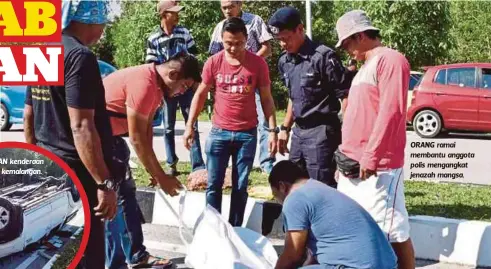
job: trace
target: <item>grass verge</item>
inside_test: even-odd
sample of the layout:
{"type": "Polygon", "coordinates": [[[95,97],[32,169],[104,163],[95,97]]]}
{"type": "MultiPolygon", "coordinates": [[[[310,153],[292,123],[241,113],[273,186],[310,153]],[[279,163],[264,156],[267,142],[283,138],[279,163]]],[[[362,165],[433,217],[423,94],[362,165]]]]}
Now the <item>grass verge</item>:
{"type": "Polygon", "coordinates": [[[82,231],[76,238],[71,240],[61,249],[59,253],[61,253],[57,260],[56,260],[51,268],[54,269],[64,269],[68,268],[68,267],[74,258],[80,247],[82,235],[83,233],[82,231]]]}
{"type": "MultiPolygon", "coordinates": [[[[491,221],[491,187],[465,184],[405,181],[405,192],[406,206],[410,215],[425,215],[445,217],[449,218],[474,220],[491,221]]],[[[267,175],[263,174],[260,169],[253,169],[249,178],[249,196],[264,199],[272,199],[271,194],[267,180],[267,175]]],[[[138,186],[146,186],[148,183],[148,174],[140,165],[134,172],[134,177],[138,186]]],[[[185,185],[191,169],[190,163],[179,163],[178,169],[181,173],[178,177],[181,182],[185,185]]],[[[229,190],[224,192],[229,194],[229,190]]]]}

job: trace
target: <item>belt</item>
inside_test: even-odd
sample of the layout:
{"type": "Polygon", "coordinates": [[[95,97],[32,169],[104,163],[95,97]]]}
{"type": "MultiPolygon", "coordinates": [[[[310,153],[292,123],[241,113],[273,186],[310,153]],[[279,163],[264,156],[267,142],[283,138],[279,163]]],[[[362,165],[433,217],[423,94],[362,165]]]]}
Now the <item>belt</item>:
{"type": "Polygon", "coordinates": [[[327,115],[321,118],[320,120],[318,116],[316,121],[312,119],[306,120],[300,120],[302,119],[295,120],[295,124],[297,128],[304,129],[310,129],[323,125],[336,126],[340,126],[340,120],[337,115],[335,116],[327,115]]]}

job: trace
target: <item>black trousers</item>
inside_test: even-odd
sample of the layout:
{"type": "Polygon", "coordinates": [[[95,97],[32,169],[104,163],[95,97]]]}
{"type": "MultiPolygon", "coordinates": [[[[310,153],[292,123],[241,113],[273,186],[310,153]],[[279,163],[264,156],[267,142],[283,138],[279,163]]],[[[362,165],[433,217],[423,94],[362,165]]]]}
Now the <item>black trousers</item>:
{"type": "Polygon", "coordinates": [[[77,268],[96,269],[105,269],[105,233],[104,224],[99,217],[95,216],[95,212],[93,209],[98,204],[96,183],[81,161],[68,160],[64,160],[74,171],[81,182],[87,195],[90,208],[90,219],[91,225],[88,243],[83,257],[77,268]]]}
{"type": "Polygon", "coordinates": [[[332,187],[337,188],[337,183],[334,176],[336,169],[336,163],[334,157],[334,153],[340,144],[341,142],[341,125],[338,121],[331,124],[324,124],[309,128],[301,128],[297,127],[293,128],[292,133],[290,155],[290,160],[297,163],[306,168],[310,177],[325,183],[332,187]]]}

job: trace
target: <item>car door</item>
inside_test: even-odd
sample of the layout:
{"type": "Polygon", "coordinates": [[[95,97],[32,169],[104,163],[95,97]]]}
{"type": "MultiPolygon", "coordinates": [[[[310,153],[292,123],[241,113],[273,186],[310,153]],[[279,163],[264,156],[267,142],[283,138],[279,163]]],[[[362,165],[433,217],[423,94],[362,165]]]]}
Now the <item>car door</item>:
{"type": "Polygon", "coordinates": [[[1,86],[1,90],[6,96],[8,101],[7,107],[9,115],[13,121],[13,122],[17,123],[21,121],[23,117],[24,104],[26,93],[27,86],[1,86]]]}
{"type": "Polygon", "coordinates": [[[435,89],[433,98],[437,108],[442,114],[445,127],[451,129],[474,129],[478,127],[479,123],[478,116],[479,98],[480,92],[477,86],[477,73],[475,67],[464,67],[460,68],[448,68],[446,71],[440,70],[436,78],[435,83],[439,84],[435,89]],[[441,72],[446,72],[445,77],[443,77],[441,72]]]}
{"type": "Polygon", "coordinates": [[[479,117],[480,129],[478,130],[485,131],[491,131],[491,66],[488,68],[484,68],[480,69],[480,86],[479,109],[479,117]]]}

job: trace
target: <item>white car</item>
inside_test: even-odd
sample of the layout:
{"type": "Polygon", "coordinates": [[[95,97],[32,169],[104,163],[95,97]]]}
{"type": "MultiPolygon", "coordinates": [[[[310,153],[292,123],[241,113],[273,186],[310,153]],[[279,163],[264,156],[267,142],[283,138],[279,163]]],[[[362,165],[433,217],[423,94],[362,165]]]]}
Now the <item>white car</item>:
{"type": "Polygon", "coordinates": [[[35,243],[44,238],[57,229],[59,229],[76,214],[78,210],[82,207],[80,197],[71,180],[67,180],[67,174],[60,178],[50,177],[37,179],[35,183],[28,184],[18,183],[0,189],[0,258],[8,256],[14,253],[22,251],[30,244],[35,243]]]}

